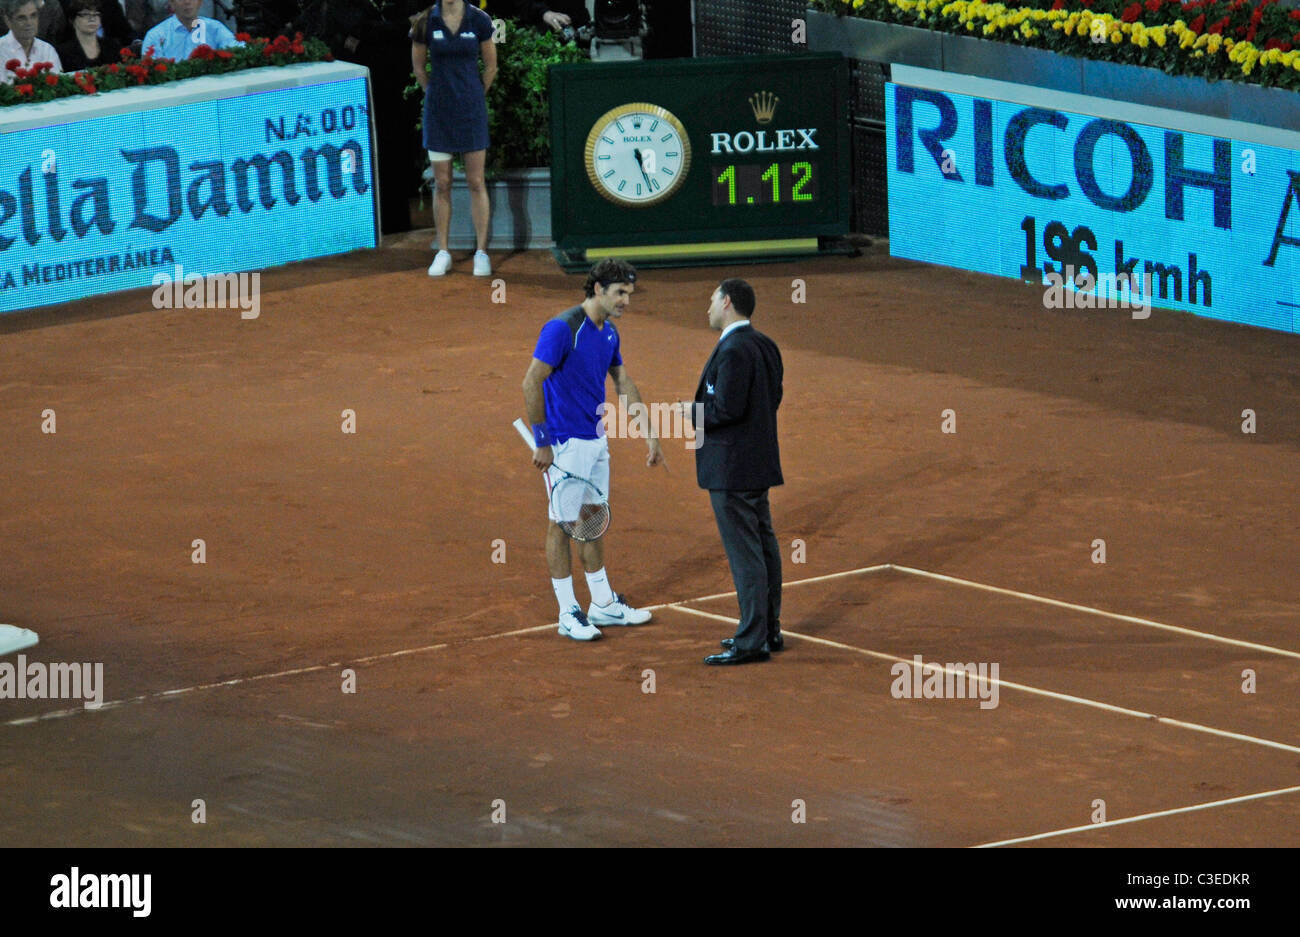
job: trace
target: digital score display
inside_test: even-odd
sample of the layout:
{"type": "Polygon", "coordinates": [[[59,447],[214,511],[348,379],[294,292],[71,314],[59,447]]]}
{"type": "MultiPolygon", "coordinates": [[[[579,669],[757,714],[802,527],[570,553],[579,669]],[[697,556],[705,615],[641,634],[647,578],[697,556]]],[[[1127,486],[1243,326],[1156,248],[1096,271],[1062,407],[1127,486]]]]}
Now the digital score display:
{"type": "Polygon", "coordinates": [[[715,206],[776,205],[815,201],[818,195],[816,166],[813,162],[801,160],[792,163],[746,164],[727,163],[723,166],[713,165],[712,170],[722,169],[715,175],[712,201],[715,206]]]}
{"type": "Polygon", "coordinates": [[[1123,309],[1150,306],[1290,332],[1300,331],[1300,133],[1223,120],[1213,121],[1214,134],[1194,132],[1210,122],[1182,112],[1131,105],[1120,115],[1114,102],[1071,94],[1069,110],[1045,106],[1042,90],[999,82],[999,100],[952,91],[962,77],[917,69],[895,70],[913,81],[887,84],[886,99],[890,251],[895,256],[1041,283],[1046,307],[1123,309]]]}
{"type": "Polygon", "coordinates": [[[591,247],[803,241],[846,235],[849,231],[848,80],[846,61],[838,53],[727,57],[656,61],[582,63],[550,69],[552,145],[552,224],[558,251],[573,256],[591,247]]]}

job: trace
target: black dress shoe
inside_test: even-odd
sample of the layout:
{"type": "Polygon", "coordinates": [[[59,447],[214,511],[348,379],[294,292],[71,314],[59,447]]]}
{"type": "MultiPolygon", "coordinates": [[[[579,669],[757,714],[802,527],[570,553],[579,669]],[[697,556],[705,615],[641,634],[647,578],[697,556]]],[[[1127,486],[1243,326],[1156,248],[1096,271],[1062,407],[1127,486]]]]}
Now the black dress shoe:
{"type": "Polygon", "coordinates": [[[746,652],[737,650],[733,647],[724,652],[709,656],[704,659],[705,664],[718,665],[731,665],[765,661],[770,660],[770,652],[763,650],[746,652]]]}
{"type": "MultiPolygon", "coordinates": [[[[773,638],[769,637],[768,642],[767,641],[770,652],[781,652],[785,649],[783,635],[779,634],[773,638]]],[[[720,641],[720,645],[724,648],[729,649],[734,646],[734,638],[728,638],[720,641]]]]}

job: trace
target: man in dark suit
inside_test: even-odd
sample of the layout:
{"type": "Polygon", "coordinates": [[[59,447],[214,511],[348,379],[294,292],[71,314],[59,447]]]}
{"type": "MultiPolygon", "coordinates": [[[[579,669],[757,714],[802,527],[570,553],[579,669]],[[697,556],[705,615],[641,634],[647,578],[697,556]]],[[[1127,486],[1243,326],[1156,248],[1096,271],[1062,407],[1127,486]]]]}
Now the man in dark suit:
{"type": "Polygon", "coordinates": [[[736,587],[741,617],[735,636],[722,642],[725,652],[705,658],[707,664],[726,665],[768,660],[771,652],[785,647],[780,628],[781,562],[769,508],[768,488],[784,483],[779,458],[777,411],[782,398],[783,365],[776,344],[749,324],[755,303],[754,290],[742,279],[725,279],[714,292],[708,312],[709,326],[722,333],[704,369],[695,397],[694,419],[705,432],[695,454],[698,486],[707,489],[736,587]]]}

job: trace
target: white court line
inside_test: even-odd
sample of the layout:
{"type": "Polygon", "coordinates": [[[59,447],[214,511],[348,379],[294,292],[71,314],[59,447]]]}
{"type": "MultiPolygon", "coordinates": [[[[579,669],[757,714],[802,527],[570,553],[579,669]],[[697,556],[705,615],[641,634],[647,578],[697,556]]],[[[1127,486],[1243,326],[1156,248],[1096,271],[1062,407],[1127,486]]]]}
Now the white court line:
{"type": "MultiPolygon", "coordinates": [[[[1300,747],[1257,737],[1227,731],[1102,702],[998,679],[970,674],[964,668],[959,672],[969,679],[1023,691],[1028,693],[1122,714],[1150,721],[1300,754],[1300,747]]],[[[915,661],[822,638],[793,632],[782,628],[782,634],[883,660],[903,663],[914,667],[918,666],[915,661]]],[[[671,607],[680,611],[733,624],[740,624],[738,619],[675,605],[671,607]]],[[[920,665],[956,675],[957,670],[944,667],[939,663],[924,662],[920,665]]]]}
{"type": "Polygon", "coordinates": [[[1132,616],[1115,613],[1096,608],[1003,588],[919,569],[889,564],[890,568],[896,571],[966,586],[986,591],[1114,619],[1153,628],[1170,631],[1203,639],[1242,647],[1277,655],[1300,659],[1300,652],[1234,639],[1132,616]]]}
{"type": "Polygon", "coordinates": [[[1115,826],[1167,816],[1191,812],[1292,793],[1300,792],[1300,785],[1287,788],[1236,797],[1113,820],[988,843],[980,844],[970,848],[992,848],[1115,826]]]}
{"type": "MultiPolygon", "coordinates": [[[[783,588],[829,580],[854,575],[859,575],[893,568],[891,564],[887,563],[792,581],[781,583],[783,588]]],[[[649,610],[678,607],[684,603],[698,602],[730,597],[738,595],[736,591],[731,591],[650,606],[644,606],[649,610]]]]}

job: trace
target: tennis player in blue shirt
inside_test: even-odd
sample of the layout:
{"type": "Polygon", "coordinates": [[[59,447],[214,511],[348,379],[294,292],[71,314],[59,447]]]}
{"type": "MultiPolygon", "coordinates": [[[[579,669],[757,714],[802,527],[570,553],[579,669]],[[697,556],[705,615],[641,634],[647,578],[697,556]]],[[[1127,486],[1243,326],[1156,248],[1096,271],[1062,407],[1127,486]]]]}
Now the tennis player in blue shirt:
{"type": "MultiPolygon", "coordinates": [[[[601,420],[606,393],[606,375],[612,377],[622,405],[643,404],[638,390],[621,359],[619,334],[613,323],[628,306],[637,275],[635,269],[624,261],[606,258],[595,265],[586,277],[585,300],[545,324],[523,382],[525,404],[535,443],[534,466],[545,472],[551,466],[588,480],[609,498],[609,451],[601,420]]],[[[580,552],[592,601],[586,614],[578,603],[573,586],[569,535],[560,527],[552,507],[546,543],[547,562],[560,611],[559,634],[587,642],[602,636],[598,626],[640,625],[652,617],[649,611],[628,606],[622,596],[612,591],[605,569],[602,539],[580,543],[580,552]]],[[[660,442],[649,428],[647,467],[664,462],[660,442]]]]}
{"type": "Polygon", "coordinates": [[[171,5],[174,15],[162,21],[147,32],[143,40],[142,48],[147,51],[152,47],[155,57],[182,61],[188,59],[196,48],[204,44],[215,50],[242,45],[228,27],[217,20],[198,16],[201,0],[172,0],[171,5]]]}

